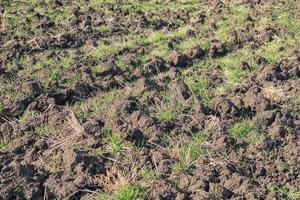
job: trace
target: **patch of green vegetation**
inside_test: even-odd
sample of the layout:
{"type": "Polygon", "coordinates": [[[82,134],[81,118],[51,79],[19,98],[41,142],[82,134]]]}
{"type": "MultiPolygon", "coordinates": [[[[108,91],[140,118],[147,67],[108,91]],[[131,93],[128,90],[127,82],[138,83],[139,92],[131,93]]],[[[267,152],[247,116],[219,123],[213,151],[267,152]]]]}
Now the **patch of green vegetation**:
{"type": "Polygon", "coordinates": [[[211,134],[213,130],[214,129],[205,129],[207,130],[200,131],[194,134],[193,133],[192,139],[193,143],[197,144],[201,144],[206,141],[211,134]]]}
{"type": "Polygon", "coordinates": [[[49,166],[49,170],[52,171],[50,172],[55,174],[58,173],[60,164],[62,160],[62,152],[60,151],[54,151],[52,155],[51,156],[49,166]]]}
{"type": "Polygon", "coordinates": [[[31,56],[25,56],[17,60],[16,64],[25,69],[31,67],[32,67],[32,61],[30,57],[31,56]]]}
{"type": "Polygon", "coordinates": [[[144,169],[143,171],[142,169],[141,175],[142,173],[143,180],[148,181],[150,182],[155,180],[156,179],[156,175],[154,171],[149,169],[144,169]]]}
{"type": "Polygon", "coordinates": [[[18,95],[19,94],[17,90],[12,90],[12,92],[11,90],[9,94],[8,92],[8,99],[10,103],[11,101],[11,103],[15,101],[17,99],[18,95]]]}
{"type": "Polygon", "coordinates": [[[71,57],[65,57],[61,59],[60,62],[62,68],[64,69],[68,69],[72,64],[72,62],[73,62],[71,57]]]}
{"type": "Polygon", "coordinates": [[[0,115],[3,111],[4,107],[2,102],[0,100],[0,115]]]}
{"type": "Polygon", "coordinates": [[[35,129],[36,133],[37,133],[44,136],[49,136],[55,133],[55,129],[49,125],[45,125],[38,127],[35,129]]]}
{"type": "Polygon", "coordinates": [[[7,151],[9,148],[9,143],[5,142],[7,141],[1,140],[0,141],[0,151],[7,151]]]}
{"type": "Polygon", "coordinates": [[[136,13],[138,10],[142,10],[144,12],[157,11],[161,12],[166,11],[169,9],[175,12],[181,9],[186,10],[192,12],[198,9],[199,10],[202,8],[200,3],[194,0],[181,0],[168,2],[161,0],[150,1],[146,1],[142,3],[137,3],[137,2],[133,0],[129,0],[124,8],[128,8],[130,12],[136,13]]]}
{"type": "Polygon", "coordinates": [[[281,185],[276,183],[272,183],[268,185],[267,188],[269,192],[276,192],[277,195],[279,199],[286,200],[298,200],[300,197],[300,190],[299,188],[291,187],[287,185],[281,185]]]}
{"type": "Polygon", "coordinates": [[[145,55],[141,55],[137,56],[136,61],[136,66],[138,67],[142,67],[148,62],[151,60],[152,56],[151,54],[143,54],[145,55]]]}
{"type": "Polygon", "coordinates": [[[59,69],[55,68],[51,68],[49,72],[49,73],[48,77],[49,81],[53,82],[57,82],[59,79],[60,78],[59,69]]]}
{"type": "Polygon", "coordinates": [[[98,59],[103,59],[109,56],[110,55],[115,54],[118,49],[119,48],[115,45],[109,44],[101,44],[103,45],[99,45],[94,51],[93,50],[91,56],[93,57],[91,58],[98,59]]]}
{"type": "MultiPolygon", "coordinates": [[[[67,1],[59,9],[49,6],[51,0],[1,0],[5,2],[4,11],[7,15],[7,28],[17,36],[21,46],[38,47],[34,39],[49,32],[51,38],[59,37],[63,32],[59,29],[72,22],[76,8],[85,16],[91,16],[93,20],[92,27],[94,32],[90,35],[84,34],[84,40],[88,39],[99,41],[99,47],[90,46],[88,41],[78,52],[79,65],[85,65],[85,60],[92,60],[92,64],[86,61],[88,67],[96,66],[93,70],[94,75],[101,70],[100,61],[110,57],[114,56],[119,67],[125,66],[123,61],[128,52],[118,54],[124,50],[129,48],[129,55],[134,54],[136,68],[141,67],[155,56],[159,56],[166,60],[171,53],[170,42],[174,45],[174,49],[182,52],[197,45],[208,51],[211,39],[217,39],[229,45],[231,39],[229,34],[236,29],[243,29],[245,35],[256,38],[256,33],[262,33],[267,27],[273,27],[278,31],[272,41],[256,47],[246,43],[242,48],[237,49],[233,47],[226,55],[218,57],[206,57],[200,60],[193,60],[193,66],[180,70],[181,76],[191,89],[197,98],[193,98],[184,105],[174,105],[170,102],[163,100],[161,105],[153,105],[158,109],[151,112],[162,122],[175,121],[178,115],[193,107],[192,103],[200,101],[204,106],[211,106],[213,98],[240,84],[257,66],[253,61],[254,55],[259,55],[270,61],[277,61],[286,56],[295,55],[291,47],[298,47],[300,28],[300,20],[296,19],[298,13],[292,7],[286,6],[280,2],[276,3],[265,1],[255,8],[257,14],[253,15],[253,8],[237,1],[227,0],[220,2],[222,13],[215,13],[210,7],[209,1],[189,0],[179,0],[175,1],[155,0],[140,1],[132,0],[121,1],[111,0],[79,0],[75,2],[67,1]],[[217,65],[221,66],[221,72],[220,77],[225,81],[218,85],[214,85],[205,78],[204,70],[217,65]],[[55,22],[54,30],[47,30],[42,33],[40,17],[36,13],[55,22]],[[119,14],[124,15],[124,19],[120,19],[122,30],[111,35],[105,33],[111,31],[119,14]],[[141,12],[145,13],[150,26],[144,27],[134,27],[140,23],[141,12]],[[153,30],[154,21],[161,19],[169,24],[158,30],[153,30]],[[143,55],[137,55],[136,47],[146,46],[150,49],[143,55]],[[199,11],[206,15],[204,23],[197,21],[199,11]],[[250,69],[241,69],[240,64],[243,60],[250,65],[250,69]],[[189,37],[186,32],[191,29],[195,31],[196,37],[189,37]],[[95,21],[95,16],[100,13],[104,16],[95,21]],[[212,27],[214,21],[217,28],[212,27]],[[128,20],[135,23],[127,24],[128,20]],[[249,19],[250,15],[254,20],[249,19]]],[[[60,57],[75,49],[52,48],[46,51],[36,52],[30,52],[30,56],[24,55],[15,59],[17,66],[23,68],[22,73],[16,74],[21,76],[21,80],[26,80],[36,74],[46,74],[39,81],[54,82],[58,85],[67,88],[72,87],[81,80],[85,72],[75,73],[69,73],[69,67],[75,64],[73,56],[60,57]],[[52,50],[58,55],[50,58],[49,54],[52,50]]],[[[183,172],[191,173],[194,164],[200,156],[207,156],[208,151],[203,144],[210,136],[206,133],[202,132],[195,134],[179,144],[172,146],[173,157],[175,161],[172,167],[174,173],[183,172]]],[[[88,119],[100,116],[104,117],[113,118],[118,115],[118,111],[109,107],[119,95],[113,90],[100,96],[85,99],[73,106],[80,118],[88,119]]],[[[243,138],[247,143],[256,144],[265,138],[265,134],[258,131],[252,121],[246,120],[235,124],[229,130],[229,134],[233,139],[243,138]]],[[[99,199],[115,199],[119,200],[136,199],[145,199],[144,189],[131,182],[129,182],[118,189],[104,188],[109,191],[99,195],[99,199]]],[[[116,155],[122,155],[133,149],[127,148],[127,142],[120,133],[108,129],[105,134],[103,151],[116,155]]],[[[8,105],[18,99],[20,92],[14,83],[8,83],[1,87],[0,113],[3,113],[3,104],[8,105]]],[[[290,187],[275,184],[268,187],[269,191],[278,194],[279,199],[299,199],[299,192],[290,187]]],[[[57,174],[61,158],[60,152],[55,152],[50,159],[50,170],[57,174]]],[[[146,169],[141,171],[141,182],[148,183],[156,179],[156,173],[152,170],[146,169]]],[[[300,105],[300,99],[297,97],[289,99],[293,110],[288,113],[295,118],[300,114],[296,107],[300,105]]],[[[36,128],[36,132],[44,136],[50,136],[55,133],[55,129],[47,125],[36,128]]],[[[262,150],[267,160],[277,159],[277,150],[266,147],[262,150]]],[[[137,156],[131,152],[128,159],[126,154],[123,161],[125,165],[136,161],[137,156]]],[[[36,118],[36,113],[29,113],[19,118],[20,122],[36,118]]],[[[284,130],[290,134],[295,130],[291,127],[285,125],[284,130]]],[[[0,150],[7,149],[8,144],[0,141],[0,150]]],[[[15,68],[14,63],[9,63],[11,72],[15,68]]],[[[154,91],[145,91],[137,95],[145,97],[145,93],[154,91]]],[[[165,146],[170,147],[170,142],[166,141],[165,146]]],[[[164,83],[167,84],[168,80],[164,78],[164,83]]],[[[89,83],[90,79],[82,80],[89,83]]],[[[129,69],[133,74],[135,69],[129,69]]],[[[166,74],[160,73],[163,78],[166,74]]]]}
{"type": "Polygon", "coordinates": [[[228,89],[236,86],[240,84],[244,77],[245,77],[250,74],[250,70],[242,70],[240,69],[240,65],[243,61],[248,63],[250,69],[255,69],[256,65],[253,61],[253,55],[248,52],[252,52],[247,48],[244,48],[228,54],[222,57],[217,58],[210,62],[214,62],[214,65],[218,65],[222,67],[224,75],[226,79],[226,80],[225,84],[224,84],[219,87],[225,87],[228,89]]]}
{"type": "Polygon", "coordinates": [[[31,112],[24,114],[22,117],[21,116],[19,120],[22,122],[27,122],[28,121],[36,118],[38,114],[36,111],[31,111],[31,112]]]}
{"type": "MultiPolygon", "coordinates": [[[[151,51],[150,53],[151,57],[145,55],[140,58],[140,60],[148,60],[152,57],[157,56],[167,59],[171,52],[170,48],[168,46],[168,42],[174,38],[178,38],[184,36],[185,33],[188,28],[186,25],[185,27],[181,27],[176,30],[167,33],[160,31],[156,31],[147,36],[143,36],[139,38],[137,38],[137,43],[141,45],[154,45],[154,47],[151,51]]],[[[191,45],[191,43],[197,41],[195,40],[191,41],[187,41],[185,45],[187,49],[187,45],[191,45]]],[[[195,44],[206,44],[201,40],[196,40],[199,41],[195,44]]]]}
{"type": "Polygon", "coordinates": [[[90,115],[89,110],[90,106],[88,101],[86,100],[84,100],[80,102],[79,103],[74,105],[74,108],[79,110],[78,111],[77,113],[76,111],[76,115],[80,118],[88,118],[90,115]]]}
{"type": "Polygon", "coordinates": [[[298,97],[292,97],[291,99],[290,97],[290,102],[295,106],[300,106],[300,98],[298,97]]]}
{"type": "Polygon", "coordinates": [[[1,1],[8,3],[10,3],[14,0],[3,0],[1,1]]]}
{"type": "Polygon", "coordinates": [[[111,89],[107,94],[106,92],[105,96],[97,97],[94,98],[89,100],[84,100],[74,105],[73,109],[78,110],[75,112],[78,117],[82,118],[86,118],[96,116],[103,112],[104,110],[105,105],[108,105],[112,103],[116,97],[119,91],[119,90],[115,88],[116,89],[111,89]]]}
{"type": "Polygon", "coordinates": [[[2,108],[3,110],[3,102],[7,102],[8,101],[9,103],[13,103],[21,93],[21,92],[16,89],[18,88],[16,84],[17,83],[11,82],[9,83],[1,84],[0,87],[1,91],[3,91],[2,95],[1,93],[0,96],[1,98],[0,103],[1,101],[0,105],[2,108]]]}
{"type": "Polygon", "coordinates": [[[146,37],[142,40],[142,44],[146,45],[153,44],[162,44],[166,42],[167,42],[167,38],[165,34],[161,31],[157,31],[155,32],[154,32],[150,35],[147,37],[146,37]]]}
{"type": "Polygon", "coordinates": [[[196,76],[189,76],[185,78],[185,83],[191,88],[195,95],[197,95],[201,101],[202,104],[207,106],[211,105],[212,94],[210,90],[207,85],[207,81],[204,78],[196,76]]]}
{"type": "Polygon", "coordinates": [[[139,3],[133,0],[127,0],[122,7],[123,9],[128,11],[130,14],[134,16],[138,11],[149,12],[151,9],[151,11],[156,10],[161,10],[162,3],[161,0],[154,2],[156,1],[146,1],[142,3],[139,3]]]}
{"type": "Polygon", "coordinates": [[[114,131],[110,129],[106,129],[105,131],[104,129],[104,134],[107,140],[108,144],[108,151],[115,155],[118,155],[120,153],[124,146],[124,142],[122,138],[119,133],[115,132],[114,131]]]}
{"type": "Polygon", "coordinates": [[[231,31],[238,26],[246,25],[248,23],[245,21],[246,17],[253,11],[248,7],[243,6],[245,5],[238,5],[233,2],[228,3],[229,8],[222,19],[223,20],[219,20],[216,22],[217,30],[215,34],[215,38],[219,40],[225,42],[229,40],[229,36],[231,31]]]}
{"type": "Polygon", "coordinates": [[[127,48],[125,49],[129,49],[129,50],[134,48],[136,44],[135,45],[135,40],[133,40],[131,35],[127,36],[124,36],[120,38],[116,38],[112,39],[113,42],[108,41],[108,42],[101,44],[97,47],[91,50],[91,47],[89,46],[85,46],[81,48],[81,51],[85,54],[90,55],[92,59],[97,60],[102,60],[111,56],[121,50],[127,48]]]}
{"type": "Polygon", "coordinates": [[[105,104],[111,104],[115,98],[116,94],[118,93],[118,89],[114,89],[110,90],[102,99],[101,102],[105,104]]]}
{"type": "Polygon", "coordinates": [[[179,148],[179,161],[182,163],[186,166],[187,166],[197,159],[203,152],[202,151],[199,147],[197,143],[191,142],[191,143],[183,145],[179,148]]]}
{"type": "Polygon", "coordinates": [[[64,57],[60,59],[49,58],[47,57],[49,56],[44,53],[36,53],[34,59],[33,59],[29,56],[24,56],[17,60],[17,64],[21,67],[25,69],[25,73],[23,73],[23,76],[27,76],[28,78],[32,78],[32,74],[38,72],[36,71],[41,71],[46,74],[47,72],[47,74],[46,78],[51,82],[55,82],[59,81],[60,78],[63,73],[72,65],[73,61],[73,60],[72,56],[64,57]]]}
{"type": "Polygon", "coordinates": [[[96,113],[100,110],[99,105],[99,104],[102,105],[108,105],[112,103],[113,103],[114,99],[115,101],[116,96],[118,93],[119,92],[118,89],[113,89],[107,93],[104,97],[102,97],[98,103],[98,106],[93,106],[92,111],[94,114],[98,114],[96,113]]]}
{"type": "Polygon", "coordinates": [[[284,129],[288,134],[292,134],[293,132],[293,128],[287,125],[286,126],[285,124],[284,129]]]}
{"type": "Polygon", "coordinates": [[[182,163],[180,162],[175,162],[172,166],[172,172],[176,174],[176,173],[180,173],[180,172],[184,171],[184,167],[182,163]]]}
{"type": "Polygon", "coordinates": [[[292,37],[277,37],[272,41],[266,44],[260,48],[256,50],[255,49],[255,54],[258,55],[259,55],[265,58],[269,61],[277,61],[289,55],[289,50],[279,50],[283,47],[287,47],[288,45],[292,45],[296,42],[295,41],[292,37]]]}
{"type": "Polygon", "coordinates": [[[114,133],[110,135],[109,138],[110,142],[109,147],[110,151],[114,154],[116,154],[120,153],[121,149],[122,151],[122,146],[123,142],[121,137],[119,137],[121,136],[115,133],[114,133]]]}
{"type": "Polygon", "coordinates": [[[175,47],[176,49],[182,52],[183,52],[188,49],[190,49],[197,46],[201,47],[203,49],[208,49],[209,47],[209,42],[200,38],[196,37],[197,38],[189,38],[180,43],[181,44],[175,45],[175,47]]]}
{"type": "Polygon", "coordinates": [[[70,16],[71,14],[72,16],[72,10],[74,9],[75,5],[76,4],[74,4],[69,6],[67,5],[62,7],[60,10],[59,14],[57,14],[57,10],[56,9],[52,9],[48,12],[46,14],[49,18],[53,20],[56,24],[65,22],[70,16]]]}
{"type": "Polygon", "coordinates": [[[296,18],[295,18],[293,10],[292,13],[290,9],[290,8],[285,6],[282,4],[276,4],[276,5],[268,3],[265,3],[264,5],[259,8],[260,12],[264,12],[269,14],[272,13],[272,16],[269,15],[263,16],[259,19],[258,24],[261,27],[265,27],[271,24],[277,26],[286,27],[288,30],[284,33],[293,36],[297,36],[300,30],[300,20],[296,18]]]}
{"type": "Polygon", "coordinates": [[[101,192],[97,195],[96,199],[99,200],[110,200],[111,199],[110,195],[106,192],[101,192]]]}
{"type": "Polygon", "coordinates": [[[176,173],[183,171],[187,171],[188,173],[192,173],[192,170],[193,162],[197,160],[200,156],[204,156],[207,155],[207,149],[206,149],[202,146],[203,142],[205,142],[211,133],[211,130],[204,130],[206,131],[201,131],[193,135],[193,136],[189,141],[174,145],[171,149],[171,153],[174,157],[178,159],[178,162],[174,163],[172,167],[173,172],[176,173]]]}
{"type": "Polygon", "coordinates": [[[167,45],[166,44],[163,44],[159,45],[150,52],[151,57],[156,57],[158,56],[164,59],[167,59],[171,53],[171,51],[167,45]]]}
{"type": "Polygon", "coordinates": [[[260,141],[264,138],[264,135],[260,133],[255,133],[257,134],[254,134],[247,138],[247,142],[250,143],[256,143],[260,141]]]}
{"type": "Polygon", "coordinates": [[[163,122],[166,122],[174,120],[176,118],[176,114],[173,110],[169,110],[168,109],[164,110],[158,113],[157,115],[159,120],[163,122]]]}
{"type": "Polygon", "coordinates": [[[266,145],[260,149],[261,153],[262,153],[264,158],[269,161],[271,161],[277,159],[278,155],[277,150],[274,146],[270,145],[268,145],[270,146],[266,145]]]}
{"type": "Polygon", "coordinates": [[[107,193],[100,193],[97,198],[99,200],[109,200],[107,199],[116,200],[142,200],[146,197],[147,193],[147,192],[145,189],[138,185],[134,184],[128,184],[121,186],[121,187],[114,191],[112,195],[110,195],[107,193]]]}
{"type": "Polygon", "coordinates": [[[300,110],[290,110],[289,113],[292,117],[297,118],[295,117],[300,116],[300,110]]]}
{"type": "Polygon", "coordinates": [[[245,137],[247,134],[254,130],[255,130],[254,124],[253,122],[249,120],[244,120],[246,121],[239,122],[233,125],[229,130],[229,134],[232,138],[237,139],[245,137]]]}
{"type": "MultiPolygon", "coordinates": [[[[178,115],[178,110],[179,110],[181,105],[177,102],[170,99],[171,98],[169,91],[164,91],[160,93],[160,100],[156,102],[155,107],[153,110],[157,118],[162,122],[166,122],[174,120],[178,115]]],[[[150,109],[152,109],[151,107],[150,109]]]]}
{"type": "Polygon", "coordinates": [[[103,32],[107,32],[111,30],[111,27],[104,25],[100,25],[102,26],[96,26],[95,29],[96,31],[103,32]]]}
{"type": "Polygon", "coordinates": [[[66,80],[66,82],[64,84],[65,87],[72,87],[77,83],[81,81],[83,81],[84,77],[83,78],[81,74],[75,74],[77,73],[73,74],[73,73],[69,75],[68,80],[66,80]]]}
{"type": "Polygon", "coordinates": [[[139,44],[144,45],[154,44],[159,46],[160,45],[164,45],[169,41],[172,39],[177,38],[183,37],[185,33],[188,28],[188,26],[184,26],[186,27],[181,27],[173,31],[168,32],[166,33],[160,30],[158,31],[153,32],[149,35],[145,36],[142,36],[138,39],[139,43],[139,44]]]}

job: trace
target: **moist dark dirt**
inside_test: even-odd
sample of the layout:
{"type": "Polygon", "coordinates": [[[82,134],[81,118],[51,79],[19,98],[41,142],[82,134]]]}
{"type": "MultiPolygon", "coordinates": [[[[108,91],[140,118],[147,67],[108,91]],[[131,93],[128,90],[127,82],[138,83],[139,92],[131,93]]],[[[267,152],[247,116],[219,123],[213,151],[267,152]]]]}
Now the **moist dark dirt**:
{"type": "MultiPolygon", "coordinates": [[[[191,29],[181,38],[173,38],[168,44],[171,51],[167,58],[160,56],[151,56],[140,66],[139,56],[149,55],[154,46],[150,44],[138,46],[134,48],[121,48],[102,59],[96,59],[82,53],[79,49],[87,44],[91,44],[91,49],[111,42],[107,39],[132,33],[141,34],[159,30],[169,31],[176,30],[180,25],[177,21],[188,24],[193,28],[200,27],[208,20],[213,20],[211,31],[216,29],[226,3],[219,1],[209,2],[214,8],[209,15],[199,11],[198,15],[192,17],[187,10],[163,12],[137,12],[135,18],[123,7],[106,2],[100,5],[112,14],[97,12],[91,7],[83,11],[74,7],[64,24],[58,24],[52,19],[38,12],[34,12],[34,18],[38,21],[37,32],[25,30],[26,34],[19,37],[15,32],[24,29],[23,25],[15,28],[3,28],[0,34],[0,85],[1,99],[0,110],[0,142],[10,147],[0,149],[0,199],[98,199],[94,194],[103,190],[110,190],[121,175],[112,169],[117,168],[125,174],[134,174],[133,170],[142,171],[145,166],[155,171],[157,178],[146,185],[148,193],[144,199],[200,199],[290,199],[280,190],[269,189],[271,185],[298,187],[300,182],[300,111],[299,104],[296,100],[300,95],[300,55],[296,51],[275,62],[260,56],[254,56],[252,60],[257,66],[256,70],[252,68],[250,63],[245,62],[239,63],[239,70],[250,72],[239,85],[234,85],[221,94],[212,95],[211,104],[204,104],[204,97],[196,95],[193,89],[183,79],[184,70],[192,68],[196,62],[221,58],[248,45],[255,49],[275,40],[282,30],[278,27],[266,27],[260,29],[254,25],[258,15],[246,18],[247,26],[232,30],[227,41],[220,41],[211,34],[207,34],[208,47],[196,45],[182,52],[174,47],[184,39],[196,37],[197,33],[191,29]],[[175,144],[184,143],[193,138],[193,134],[208,129],[206,140],[198,148],[206,152],[190,163],[188,168],[174,172],[174,168],[180,159],[171,151],[175,144]],[[75,60],[68,69],[61,67],[62,73],[57,77],[54,69],[42,68],[26,68],[25,64],[17,61],[29,56],[34,62],[40,54],[45,54],[59,65],[65,56],[73,56],[75,60]],[[118,132],[124,142],[140,150],[137,158],[129,157],[135,153],[126,149],[118,155],[106,150],[109,146],[106,135],[108,129],[118,132]],[[250,132],[247,137],[235,138],[230,135],[229,130],[235,124],[244,120],[254,121],[257,132],[250,132]],[[176,116],[168,118],[158,115],[167,109],[167,102],[176,109],[171,112],[176,116]],[[94,28],[104,24],[110,28],[100,32],[94,28]],[[78,75],[74,84],[68,84],[78,75]]],[[[226,70],[218,65],[213,65],[201,71],[201,76],[205,79],[208,88],[216,88],[228,81],[225,76],[226,70]]],[[[69,1],[54,0],[40,5],[56,10],[59,14],[69,1]]],[[[252,9],[261,5],[262,1],[242,1],[252,9]]],[[[0,4],[1,11],[12,6],[5,2],[0,4]]],[[[131,179],[136,181],[143,180],[140,174],[131,179]]]]}

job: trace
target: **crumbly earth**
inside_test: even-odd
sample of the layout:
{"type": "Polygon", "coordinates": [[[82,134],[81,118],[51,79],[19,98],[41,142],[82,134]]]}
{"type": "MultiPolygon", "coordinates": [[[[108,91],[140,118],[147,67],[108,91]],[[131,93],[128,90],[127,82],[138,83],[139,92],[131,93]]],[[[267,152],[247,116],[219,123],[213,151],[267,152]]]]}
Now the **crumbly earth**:
{"type": "Polygon", "coordinates": [[[192,0],[108,0],[1,0],[0,7],[0,200],[25,199],[114,199],[118,200],[157,199],[195,200],[216,199],[289,199],[293,200],[300,199],[300,39],[300,2],[296,0],[216,0],[212,1],[192,0]]]}

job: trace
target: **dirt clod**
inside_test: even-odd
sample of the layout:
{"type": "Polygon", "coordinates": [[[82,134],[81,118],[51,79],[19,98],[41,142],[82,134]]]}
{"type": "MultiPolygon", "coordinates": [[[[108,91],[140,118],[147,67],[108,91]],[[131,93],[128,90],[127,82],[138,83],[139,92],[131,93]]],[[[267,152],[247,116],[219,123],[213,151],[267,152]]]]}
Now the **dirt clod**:
{"type": "Polygon", "coordinates": [[[172,67],[178,67],[182,68],[183,67],[187,67],[190,63],[190,61],[186,55],[180,52],[174,51],[169,57],[167,63],[168,61],[168,64],[172,67]]]}
{"type": "Polygon", "coordinates": [[[253,200],[278,199],[293,200],[300,199],[300,87],[299,24],[300,2],[291,0],[230,0],[198,1],[194,0],[100,1],[72,1],[68,0],[26,1],[0,0],[0,200],[38,200],[63,199],[94,200],[98,199],[117,200],[203,200],[234,199],[253,200]]]}

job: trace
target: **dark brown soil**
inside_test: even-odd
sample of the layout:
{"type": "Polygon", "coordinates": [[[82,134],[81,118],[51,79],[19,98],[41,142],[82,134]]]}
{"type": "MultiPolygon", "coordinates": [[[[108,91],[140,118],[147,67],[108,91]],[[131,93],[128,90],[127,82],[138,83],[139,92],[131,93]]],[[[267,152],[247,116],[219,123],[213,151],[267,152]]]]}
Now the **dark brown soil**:
{"type": "MultiPolygon", "coordinates": [[[[251,56],[251,62],[243,61],[237,65],[238,71],[248,73],[238,84],[227,88],[221,93],[212,92],[229,81],[224,67],[211,62],[247,47],[258,51],[285,31],[284,27],[256,27],[255,23],[262,14],[254,11],[265,3],[279,5],[278,1],[239,1],[241,5],[253,10],[254,14],[245,19],[245,25],[231,31],[227,41],[220,41],[214,37],[219,27],[218,21],[223,19],[228,1],[209,1],[202,3],[214,8],[208,12],[197,11],[197,15],[184,9],[146,12],[139,10],[132,13],[121,0],[119,4],[105,2],[100,5],[106,12],[98,12],[91,6],[84,10],[74,7],[63,24],[32,8],[35,27],[26,27],[26,23],[13,27],[2,27],[0,34],[0,144],[7,147],[0,148],[0,200],[25,199],[97,199],[102,190],[112,195],[117,183],[125,177],[131,182],[144,182],[140,172],[146,168],[155,171],[156,178],[142,186],[148,191],[144,199],[174,199],[178,200],[193,199],[291,199],[292,194],[297,195],[299,191],[300,175],[300,59],[299,50],[289,51],[296,46],[287,47],[289,54],[275,61],[271,61],[259,55],[251,56]],[[90,52],[102,45],[110,45],[118,38],[129,34],[146,35],[154,31],[163,31],[167,33],[177,30],[181,24],[188,24],[191,28],[182,36],[175,37],[166,42],[170,52],[168,56],[151,56],[156,44],[139,44],[131,48],[122,47],[100,58],[93,57],[90,52]],[[174,170],[174,165],[185,162],[171,149],[189,142],[199,131],[206,140],[196,146],[203,153],[179,170],[174,170]],[[196,45],[183,51],[176,47],[185,40],[196,37],[203,25],[210,24],[205,40],[209,43],[207,47],[196,45]],[[246,121],[254,124],[254,130],[242,137],[233,137],[230,131],[234,125],[246,121]],[[186,80],[186,74],[197,75],[205,80],[206,92],[201,96],[186,80]],[[115,155],[107,138],[108,130],[119,133],[125,147],[115,155]],[[73,59],[69,67],[62,67],[66,57],[73,59]],[[208,63],[209,67],[202,70],[200,62],[208,63]],[[171,109],[171,118],[161,114],[171,109]],[[99,31],[101,25],[108,26],[107,30],[99,31]],[[143,63],[140,57],[150,55],[143,63]],[[53,70],[48,60],[55,62],[53,70]],[[29,66],[24,62],[30,58],[29,66]],[[20,36],[22,29],[26,34],[20,36]],[[208,97],[211,103],[205,103],[208,97]]],[[[39,7],[50,9],[59,15],[73,3],[66,0],[52,0],[38,3],[39,7]]],[[[0,5],[0,11],[28,4],[17,1],[2,1],[0,5]]],[[[289,1],[287,7],[300,4],[289,1]]],[[[20,13],[9,13],[14,17],[20,13]]],[[[294,8],[292,12],[300,11],[294,8]]]]}

